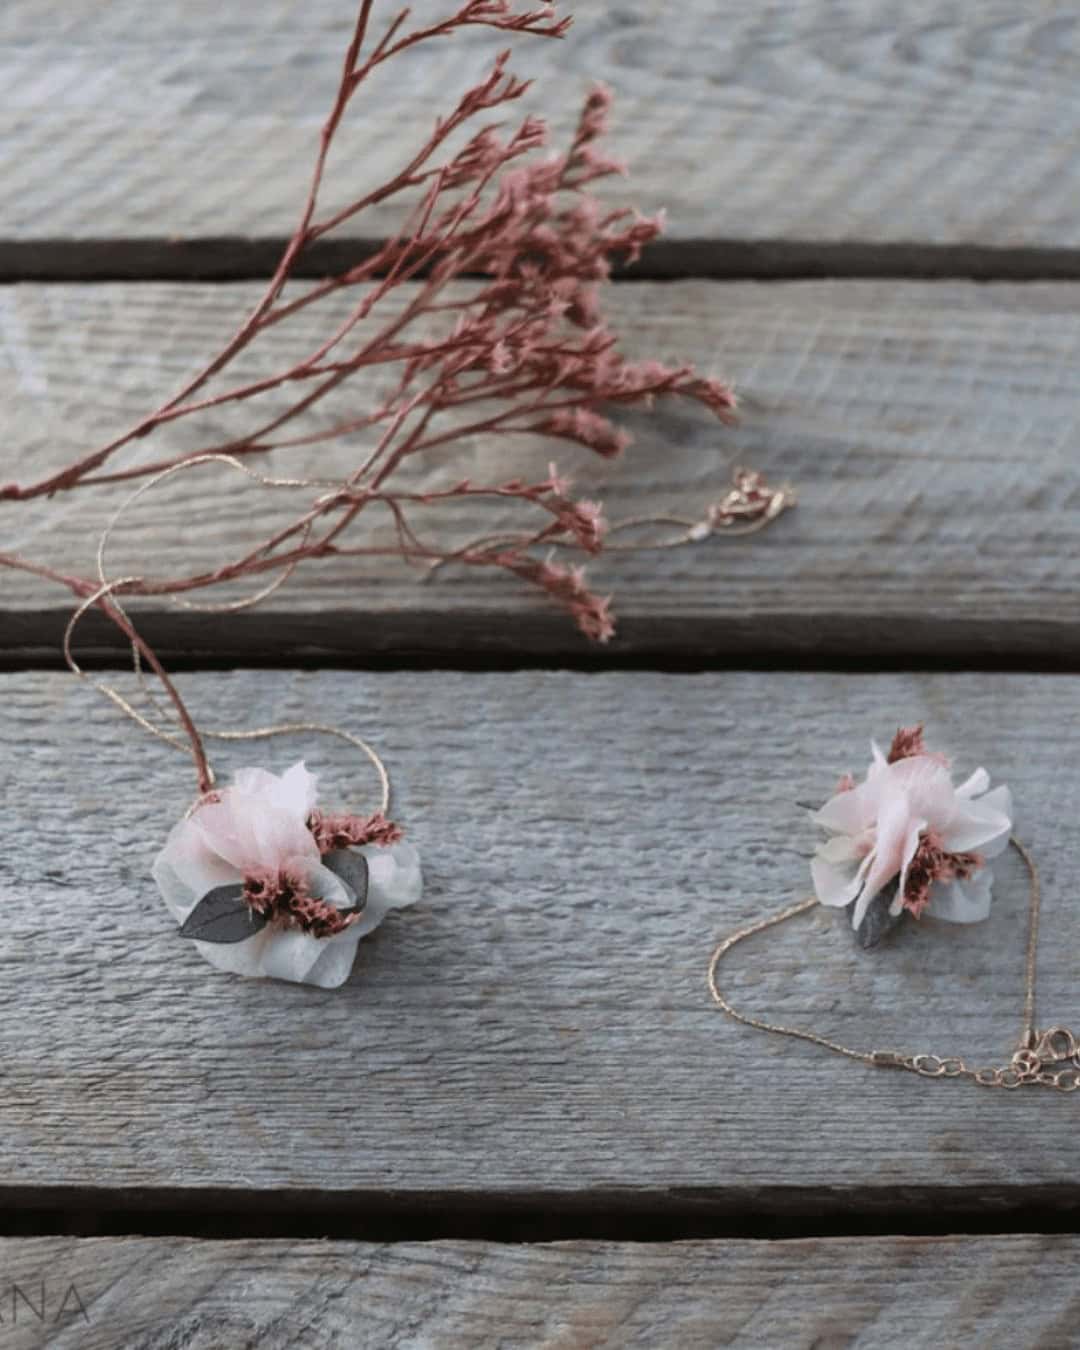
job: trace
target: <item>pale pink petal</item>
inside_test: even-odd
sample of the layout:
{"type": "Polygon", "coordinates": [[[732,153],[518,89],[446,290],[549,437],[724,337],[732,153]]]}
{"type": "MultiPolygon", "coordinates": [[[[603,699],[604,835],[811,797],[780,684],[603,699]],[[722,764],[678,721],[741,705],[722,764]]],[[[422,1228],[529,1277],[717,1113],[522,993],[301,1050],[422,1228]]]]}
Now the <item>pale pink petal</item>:
{"type": "Polygon", "coordinates": [[[296,857],[318,860],[318,849],[310,830],[292,814],[269,806],[264,799],[243,794],[233,788],[222,794],[222,800],[202,806],[192,818],[192,823],[200,833],[207,849],[244,874],[262,868],[279,868],[296,857]]]}
{"type": "Polygon", "coordinates": [[[870,903],[892,878],[897,877],[911,856],[907,853],[913,828],[917,839],[918,831],[924,827],[924,822],[911,819],[907,798],[893,786],[885,795],[878,821],[877,837],[872,865],[867,874],[864,888],[858,899],[853,917],[853,926],[858,928],[870,903]]]}
{"type": "Polygon", "coordinates": [[[154,864],[153,873],[159,883],[171,911],[182,921],[202,896],[215,887],[238,882],[242,874],[206,845],[201,832],[190,818],[181,821],[174,827],[154,864]]]}
{"type": "Polygon", "coordinates": [[[223,797],[234,791],[247,796],[271,799],[278,790],[281,780],[278,776],[260,767],[245,767],[236,771],[230,785],[220,792],[223,797]]]}
{"type": "Polygon", "coordinates": [[[249,799],[242,805],[247,814],[257,852],[257,861],[262,866],[281,867],[291,864],[295,866],[300,859],[316,864],[320,856],[314,837],[302,818],[279,807],[269,807],[257,800],[252,807],[249,799]]]}
{"type": "Polygon", "coordinates": [[[226,792],[235,791],[244,795],[262,799],[272,806],[290,813],[305,822],[315,806],[317,798],[317,777],[306,770],[304,762],[300,761],[280,776],[259,768],[247,768],[239,770],[234,777],[233,785],[226,792]]]}
{"type": "Polygon", "coordinates": [[[818,811],[812,817],[816,823],[833,833],[848,835],[859,834],[872,825],[878,813],[880,790],[876,784],[865,782],[853,788],[836,794],[818,811]]]}
{"type": "Polygon", "coordinates": [[[926,821],[915,820],[910,822],[908,832],[904,842],[902,858],[903,859],[896,894],[890,905],[890,913],[894,916],[899,915],[903,908],[903,899],[907,884],[910,865],[918,849],[919,841],[922,830],[926,828],[926,821]]]}
{"type": "Polygon", "coordinates": [[[911,756],[890,765],[891,784],[906,796],[910,813],[924,820],[924,827],[939,830],[945,827],[954,816],[957,808],[956,796],[949,770],[939,761],[927,756],[911,756]]]}
{"type": "Polygon", "coordinates": [[[307,771],[304,761],[300,761],[285,772],[278,781],[280,785],[275,796],[275,804],[284,809],[292,811],[301,821],[306,821],[315,807],[317,799],[317,776],[307,771]]]}

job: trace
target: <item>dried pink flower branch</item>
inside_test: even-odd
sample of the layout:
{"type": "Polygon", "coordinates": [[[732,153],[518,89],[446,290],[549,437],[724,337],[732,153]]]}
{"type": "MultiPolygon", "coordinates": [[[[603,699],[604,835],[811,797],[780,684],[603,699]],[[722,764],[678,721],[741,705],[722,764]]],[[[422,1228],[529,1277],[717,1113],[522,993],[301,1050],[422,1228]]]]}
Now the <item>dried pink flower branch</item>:
{"type": "MultiPolygon", "coordinates": [[[[510,0],[467,0],[433,23],[420,23],[404,8],[374,41],[369,37],[374,0],[362,0],[297,227],[260,301],[218,353],[169,400],[111,441],[42,480],[0,488],[0,500],[20,501],[83,488],[145,480],[225,457],[234,467],[256,456],[353,436],[363,446],[351,471],[328,489],[326,480],[293,483],[297,495],[317,489],[295,519],[243,555],[206,574],[120,581],[111,589],[12,554],[0,554],[0,566],[19,567],[65,585],[116,621],[162,679],[205,766],[194,730],[175,690],[121,608],[119,597],[187,593],[241,578],[271,575],[284,580],[300,563],[330,556],[397,556],[432,567],[448,562],[503,569],[538,587],[569,611],[585,635],[604,642],[614,630],[608,601],[591,593],[581,568],[535,557],[536,550],[562,544],[597,554],[605,545],[605,520],[595,502],[573,500],[555,473],[539,483],[463,481],[444,491],[421,493],[404,488],[400,468],[416,456],[453,455],[468,437],[546,436],[574,442],[608,458],[620,455],[630,439],[599,410],[606,404],[649,405],[659,396],[693,399],[725,422],[733,416],[734,398],[727,386],[683,366],[625,359],[601,311],[600,295],[615,262],[633,262],[661,229],[661,221],[601,206],[590,187],[623,167],[596,147],[608,124],[612,96],[599,86],[588,95],[569,148],[538,157],[548,135],[543,121],[528,115],[513,129],[486,115],[504,110],[529,88],[508,70],[509,52],[500,53],[486,78],[465,93],[387,182],[335,210],[320,213],[319,201],[331,146],[351,102],[373,71],[411,47],[477,26],[560,39],[570,26],[546,4],[520,9],[510,0]],[[369,256],[336,276],[285,296],[297,259],[307,247],[370,208],[411,193],[400,231],[369,256]],[[421,522],[434,502],[467,497],[516,498],[543,514],[534,527],[492,543],[462,549],[425,536],[421,522]],[[305,357],[258,380],[242,380],[210,392],[242,351],[302,311],[345,293],[352,303],[305,357]],[[237,404],[258,405],[269,394],[279,400],[241,436],[122,467],[113,464],[121,448],[160,434],[174,422],[237,404]],[[301,429],[302,419],[358,372],[378,368],[385,392],[374,406],[329,426],[301,429]],[[352,543],[356,519],[376,505],[391,513],[393,541],[352,543]]],[[[734,521],[766,523],[791,500],[751,475],[680,542],[692,541],[734,521]]]]}

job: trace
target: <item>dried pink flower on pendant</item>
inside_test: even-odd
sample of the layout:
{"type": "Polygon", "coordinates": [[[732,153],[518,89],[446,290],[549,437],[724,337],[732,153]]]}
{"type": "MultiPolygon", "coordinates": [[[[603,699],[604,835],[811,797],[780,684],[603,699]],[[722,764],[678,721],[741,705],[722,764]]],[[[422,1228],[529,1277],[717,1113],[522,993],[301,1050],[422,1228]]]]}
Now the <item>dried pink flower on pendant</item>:
{"type": "Polygon", "coordinates": [[[332,814],[314,810],[309,818],[308,825],[322,854],[345,848],[373,844],[385,847],[400,842],[403,836],[401,828],[386,818],[381,811],[366,817],[347,814],[332,814]]]}
{"type": "Polygon", "coordinates": [[[850,785],[843,779],[839,790],[813,818],[831,835],[818,849],[811,865],[815,891],[822,904],[839,907],[852,906],[852,926],[858,930],[875,898],[895,882],[889,913],[896,917],[904,911],[964,923],[986,919],[991,903],[992,872],[986,863],[1005,848],[1012,830],[1012,801],[1007,786],[990,790],[990,777],[982,767],[957,787],[945,757],[926,750],[921,727],[899,730],[887,755],[873,742],[873,759],[864,782],[850,785]]]}

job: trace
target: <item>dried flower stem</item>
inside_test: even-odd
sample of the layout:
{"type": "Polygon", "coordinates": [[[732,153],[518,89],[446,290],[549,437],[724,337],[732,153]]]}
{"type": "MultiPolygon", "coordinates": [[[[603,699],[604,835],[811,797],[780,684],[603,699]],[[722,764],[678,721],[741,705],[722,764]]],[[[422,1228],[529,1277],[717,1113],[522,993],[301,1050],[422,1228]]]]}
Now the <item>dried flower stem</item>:
{"type": "MultiPolygon", "coordinates": [[[[162,680],[165,674],[120,607],[117,596],[183,595],[241,578],[274,575],[263,597],[303,562],[331,556],[396,556],[434,568],[450,561],[503,569],[543,590],[566,609],[588,636],[603,641],[614,631],[608,602],[590,593],[582,569],[536,558],[535,550],[561,544],[598,554],[607,528],[596,503],[574,500],[554,470],[538,481],[462,481],[442,491],[420,493],[399,482],[399,471],[413,456],[451,456],[469,437],[530,435],[580,444],[609,459],[622,453],[630,438],[600,411],[605,404],[650,406],[660,396],[693,399],[724,421],[731,421],[735,401],[728,387],[687,367],[626,360],[600,310],[600,292],[616,261],[633,262],[662,226],[626,210],[605,210],[590,192],[592,184],[624,169],[596,148],[609,120],[610,94],[600,87],[590,93],[568,149],[538,158],[548,133],[540,119],[526,115],[515,128],[484,118],[519,100],[529,86],[508,71],[509,51],[499,54],[486,78],[464,93],[388,181],[323,215],[319,205],[331,148],[351,103],[375,69],[422,42],[448,39],[474,26],[560,39],[570,26],[547,4],[517,9],[518,0],[460,0],[441,18],[418,26],[405,8],[372,40],[373,0],[361,0],[296,227],[261,298],[220,350],[167,401],[110,441],[36,482],[0,487],[0,500],[11,502],[138,481],[146,488],[176,472],[205,465],[241,469],[253,456],[357,437],[356,466],[343,476],[282,479],[249,476],[305,502],[297,517],[237,558],[211,571],[154,580],[136,577],[108,584],[102,544],[98,579],[73,577],[11,554],[0,554],[0,566],[20,568],[65,586],[113,619],[162,680]],[[283,294],[306,247],[362,213],[411,192],[400,230],[370,257],[296,294],[283,294]],[[264,332],[344,292],[352,305],[306,356],[268,375],[209,389],[264,332]],[[532,528],[464,548],[424,538],[417,522],[435,502],[515,498],[542,515],[532,528]],[[137,465],[115,463],[120,450],[163,433],[174,423],[243,403],[258,407],[268,394],[286,398],[242,435],[181,454],[167,452],[137,465]],[[299,427],[280,437],[359,372],[380,369],[388,388],[371,407],[323,428],[299,427]],[[396,535],[392,546],[351,541],[359,516],[376,504],[390,513],[396,535]]],[[[736,515],[752,523],[770,520],[791,498],[756,482],[736,486],[736,515]]],[[[191,720],[166,680],[170,695],[200,754],[191,720]]],[[[687,531],[687,542],[712,532],[709,520],[687,531]]],[[[725,524],[732,518],[727,499],[715,509],[725,524]]]]}

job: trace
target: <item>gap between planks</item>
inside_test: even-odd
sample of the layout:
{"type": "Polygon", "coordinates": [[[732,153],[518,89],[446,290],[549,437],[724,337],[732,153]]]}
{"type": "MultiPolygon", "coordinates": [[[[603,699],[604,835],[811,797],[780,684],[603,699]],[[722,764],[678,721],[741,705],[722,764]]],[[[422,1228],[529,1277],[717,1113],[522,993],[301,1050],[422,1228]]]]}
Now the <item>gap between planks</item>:
{"type": "Polygon", "coordinates": [[[0,1237],[148,1235],[231,1239],[337,1238],[358,1241],[392,1242],[461,1240],[527,1244],[574,1240],[634,1242],[728,1240],[781,1242],[852,1237],[940,1237],[958,1233],[989,1236],[1032,1234],[1080,1236],[1080,1200],[1059,1187],[979,1187],[977,1194],[966,1188],[880,1186],[877,1190],[784,1186],[727,1190],[723,1200],[666,1190],[505,1193],[413,1193],[174,1188],[24,1187],[1,1185],[0,1190],[0,1237]]]}
{"type": "MultiPolygon", "coordinates": [[[[623,283],[696,279],[732,281],[882,279],[908,280],[1061,281],[1080,280],[1080,249],[1033,246],[996,247],[969,243],[896,242],[718,238],[664,240],[647,248],[635,266],[617,270],[613,280],[623,283]]],[[[116,238],[28,240],[0,238],[0,285],[21,282],[237,282],[270,278],[288,242],[285,237],[116,238]]],[[[321,241],[305,250],[292,269],[293,278],[319,279],[343,271],[376,253],[384,240],[352,238],[321,241]]]]}
{"type": "MultiPolygon", "coordinates": [[[[814,616],[801,624],[780,628],[760,623],[706,622],[692,633],[683,626],[622,621],[619,638],[603,648],[579,638],[558,613],[548,623],[465,613],[454,616],[421,612],[406,616],[378,617],[381,647],[348,649],[331,639],[338,615],[312,625],[301,620],[248,624],[210,628],[204,623],[189,626],[173,616],[140,616],[139,629],[170,672],[209,672],[234,670],[504,673],[539,671],[593,674],[609,671],[688,675],[730,672],[958,673],[1080,675],[1080,652],[1067,625],[1048,623],[1013,624],[996,635],[984,625],[946,621],[881,634],[855,649],[850,642],[850,622],[843,616],[814,616]]],[[[34,614],[28,637],[20,638],[23,615],[0,612],[0,673],[68,671],[61,645],[71,611],[55,610],[34,614]]],[[[105,620],[91,614],[80,627],[79,666],[89,672],[129,671],[133,660],[119,633],[105,620]]]]}

